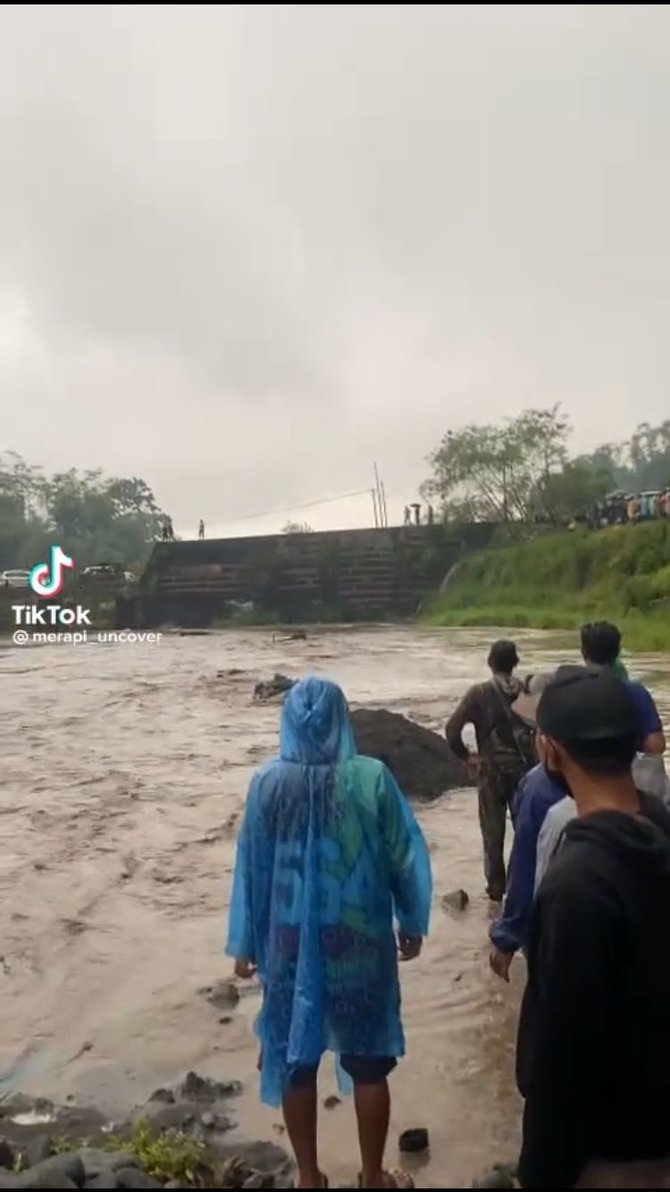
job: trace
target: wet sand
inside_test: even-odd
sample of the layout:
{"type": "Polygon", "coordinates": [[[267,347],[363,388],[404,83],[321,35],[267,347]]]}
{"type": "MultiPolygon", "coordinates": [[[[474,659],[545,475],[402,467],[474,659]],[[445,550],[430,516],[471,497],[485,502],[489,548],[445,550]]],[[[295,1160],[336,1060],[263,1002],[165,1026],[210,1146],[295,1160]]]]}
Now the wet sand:
{"type": "MultiPolygon", "coordinates": [[[[315,631],[307,641],[273,645],[269,631],[164,637],[160,645],[126,644],[0,648],[0,741],[4,777],[0,807],[0,921],[2,930],[0,1088],[96,1103],[116,1115],[191,1069],[224,1079],[242,1078],[246,1090],[234,1108],[245,1136],[282,1141],[279,1115],[260,1106],[256,1094],[256,1048],[250,1027],[259,1001],[254,987],[246,988],[236,1009],[216,1012],[200,991],[232,971],[222,952],[236,827],[252,768],[276,750],[278,705],[258,706],[250,702],[255,679],[277,672],[319,672],[342,682],[352,705],[386,706],[438,729],[466,685],[482,677],[491,631],[386,629],[315,631]],[[231,668],[243,673],[218,679],[215,672],[231,668]]],[[[434,857],[435,898],[431,936],[419,961],[402,969],[408,1056],[393,1079],[392,1150],[399,1130],[415,1125],[429,1126],[432,1144],[430,1160],[417,1179],[423,1187],[464,1186],[495,1161],[515,1158],[520,1111],[513,1079],[514,1029],[524,965],[514,962],[512,987],[502,987],[488,971],[486,930],[490,912],[483,890],[475,792],[459,790],[418,812],[434,857]],[[440,908],[441,894],[460,885],[470,893],[471,904],[461,916],[440,908]]],[[[332,1181],[352,1178],[357,1164],[351,1105],[322,1111],[322,1161],[332,1181]]],[[[566,638],[519,632],[524,671],[530,671],[573,658],[566,638]]],[[[650,656],[632,671],[650,680],[662,711],[670,712],[667,658],[650,656]]],[[[324,1063],[322,1096],[336,1090],[332,1065],[324,1063]]]]}

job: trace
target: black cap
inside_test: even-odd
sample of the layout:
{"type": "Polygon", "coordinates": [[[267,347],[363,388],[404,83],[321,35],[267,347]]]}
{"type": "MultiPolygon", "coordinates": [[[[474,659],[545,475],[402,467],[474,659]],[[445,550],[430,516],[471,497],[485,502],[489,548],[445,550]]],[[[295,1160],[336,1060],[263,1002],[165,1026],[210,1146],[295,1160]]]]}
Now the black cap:
{"type": "Polygon", "coordinates": [[[619,678],[608,668],[566,666],[559,668],[553,681],[546,686],[541,695],[537,709],[537,725],[542,733],[560,742],[578,742],[616,740],[638,736],[636,706],[628,684],[619,678]]]}

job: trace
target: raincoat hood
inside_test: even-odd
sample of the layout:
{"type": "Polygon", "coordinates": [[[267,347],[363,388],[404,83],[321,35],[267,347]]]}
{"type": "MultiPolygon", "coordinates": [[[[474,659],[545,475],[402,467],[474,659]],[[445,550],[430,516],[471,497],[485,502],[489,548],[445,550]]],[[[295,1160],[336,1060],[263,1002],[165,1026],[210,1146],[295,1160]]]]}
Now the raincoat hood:
{"type": "Polygon", "coordinates": [[[334,682],[314,677],[309,677],[293,685],[283,704],[280,733],[280,760],[310,765],[333,765],[354,757],[357,751],[344,694],[334,682]]]}

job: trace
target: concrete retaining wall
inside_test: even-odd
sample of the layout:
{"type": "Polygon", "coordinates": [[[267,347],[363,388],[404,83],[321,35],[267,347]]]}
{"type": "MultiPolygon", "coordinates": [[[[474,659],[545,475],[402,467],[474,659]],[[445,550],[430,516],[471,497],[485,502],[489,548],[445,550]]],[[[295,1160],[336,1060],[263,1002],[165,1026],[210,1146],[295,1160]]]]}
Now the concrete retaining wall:
{"type": "Polygon", "coordinates": [[[360,620],[412,616],[428,594],[436,590],[451,567],[468,553],[486,547],[496,527],[482,524],[459,527],[435,526],[376,529],[168,543],[157,543],[143,575],[139,600],[119,606],[119,618],[128,623],[150,625],[173,623],[189,626],[205,626],[230,617],[238,604],[253,604],[256,610],[286,622],[314,620],[360,620]]]}

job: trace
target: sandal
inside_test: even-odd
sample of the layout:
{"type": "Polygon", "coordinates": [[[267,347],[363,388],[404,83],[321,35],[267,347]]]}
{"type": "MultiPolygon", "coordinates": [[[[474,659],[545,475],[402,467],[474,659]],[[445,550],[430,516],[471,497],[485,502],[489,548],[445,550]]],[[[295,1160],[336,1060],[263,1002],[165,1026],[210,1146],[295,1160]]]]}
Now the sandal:
{"type": "MultiPolygon", "coordinates": [[[[383,1171],[384,1188],[411,1189],[415,1187],[413,1179],[410,1175],[399,1168],[383,1171]]],[[[359,1172],[358,1179],[358,1187],[362,1187],[362,1176],[359,1172]]]]}

